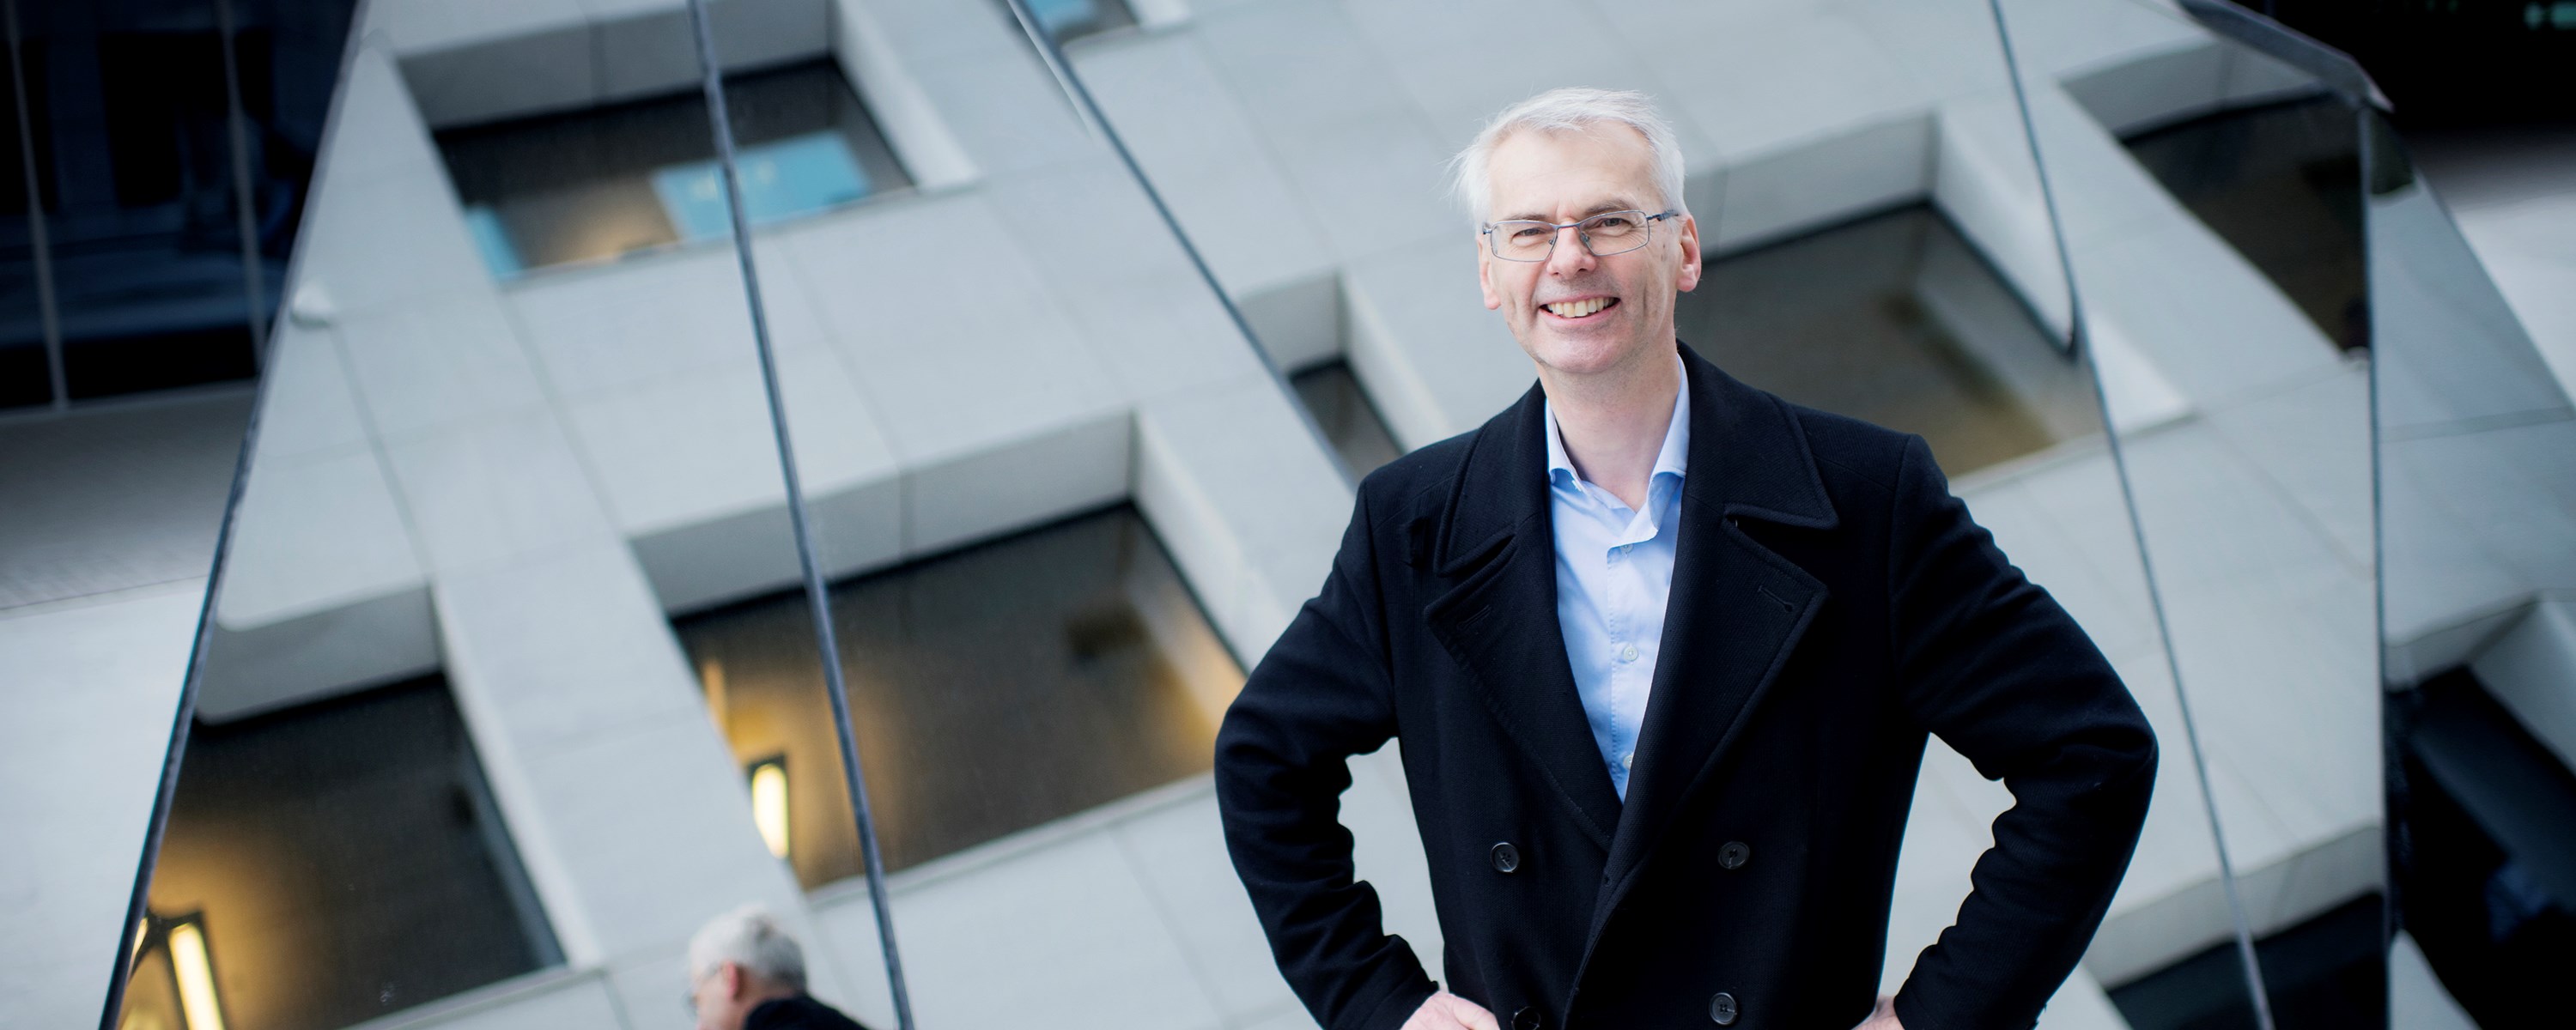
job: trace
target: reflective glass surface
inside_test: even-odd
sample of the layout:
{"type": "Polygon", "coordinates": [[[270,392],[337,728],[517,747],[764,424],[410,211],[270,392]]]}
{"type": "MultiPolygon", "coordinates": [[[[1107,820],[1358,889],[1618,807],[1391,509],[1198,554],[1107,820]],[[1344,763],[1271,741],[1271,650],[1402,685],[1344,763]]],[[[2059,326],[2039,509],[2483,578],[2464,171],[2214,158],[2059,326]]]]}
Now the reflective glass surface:
{"type": "MultiPolygon", "coordinates": [[[[1242,677],[1143,519],[1121,507],[842,583],[833,589],[834,611],[888,870],[899,870],[1200,773],[1209,767],[1216,725],[1242,677]]],[[[864,873],[803,598],[791,592],[685,617],[676,624],[714,718],[747,770],[771,755],[785,759],[790,856],[801,881],[812,888],[864,873]]]]}
{"type": "MultiPolygon", "coordinates": [[[[437,142],[456,187],[475,245],[494,274],[506,278],[536,267],[602,260],[678,242],[722,238],[730,232],[703,96],[693,88],[639,101],[439,132],[437,142]]],[[[910,182],[865,108],[830,61],[730,77],[728,99],[738,144],[746,217],[756,226],[907,188],[910,182]]]]}

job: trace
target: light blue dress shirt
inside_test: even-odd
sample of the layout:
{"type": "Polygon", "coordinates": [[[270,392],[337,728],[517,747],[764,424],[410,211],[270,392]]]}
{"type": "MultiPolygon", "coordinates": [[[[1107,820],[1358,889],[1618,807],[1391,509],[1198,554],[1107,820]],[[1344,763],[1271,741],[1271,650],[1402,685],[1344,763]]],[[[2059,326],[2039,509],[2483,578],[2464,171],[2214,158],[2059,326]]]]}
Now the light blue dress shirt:
{"type": "Polygon", "coordinates": [[[1611,493],[1580,478],[1566,453],[1551,402],[1545,407],[1557,591],[1557,612],[1580,702],[1618,795],[1624,798],[1657,660],[1676,553],[1679,505],[1686,472],[1690,431],[1689,395],[1686,369],[1651,476],[1643,510],[1633,510],[1611,493]]]}

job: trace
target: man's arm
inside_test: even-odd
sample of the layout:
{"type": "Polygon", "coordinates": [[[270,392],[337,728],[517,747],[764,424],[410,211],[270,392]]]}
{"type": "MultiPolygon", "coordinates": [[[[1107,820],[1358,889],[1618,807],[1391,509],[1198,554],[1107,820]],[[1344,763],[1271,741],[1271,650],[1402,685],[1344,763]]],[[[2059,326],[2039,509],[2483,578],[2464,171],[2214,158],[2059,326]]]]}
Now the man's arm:
{"type": "Polygon", "coordinates": [[[1993,823],[1994,845],[1979,859],[1955,923],[1919,956],[1892,1009],[1907,1030],[1979,1030],[2027,1027],[2074,967],[2104,914],[2132,855],[2153,784],[2157,748],[2148,723],[2099,650],[2054,600],[2014,569],[1954,496],[1920,438],[1909,438],[1893,501],[1890,584],[1893,644],[1904,702],[1919,721],[2013,793],[2017,803],[1993,823]]]}
{"type": "Polygon", "coordinates": [[[1215,779],[1229,852],[1263,925],[1282,973],[1318,1021],[1331,1030],[1393,1030],[1432,997],[1435,988],[1407,943],[1384,932],[1377,893],[1354,876],[1351,836],[1337,821],[1340,794],[1350,785],[1347,757],[1381,747],[1397,728],[1365,491],[1320,595],[1307,603],[1252,673],[1228,712],[1216,742],[1215,779]]]}

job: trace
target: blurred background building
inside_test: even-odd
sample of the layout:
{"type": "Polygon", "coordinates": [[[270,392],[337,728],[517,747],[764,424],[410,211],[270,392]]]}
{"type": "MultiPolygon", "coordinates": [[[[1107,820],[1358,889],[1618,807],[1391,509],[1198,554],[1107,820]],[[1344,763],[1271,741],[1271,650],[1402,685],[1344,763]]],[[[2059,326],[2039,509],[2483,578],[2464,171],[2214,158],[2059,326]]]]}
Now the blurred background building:
{"type": "MultiPolygon", "coordinates": [[[[2093,949],[2041,1021],[2049,1029],[2256,1026],[2238,941],[2250,943],[2279,1026],[2511,1026],[2576,949],[2576,253],[2576,135],[2521,84],[2576,42],[2576,4],[2284,6],[2283,18],[2363,58],[2402,133],[2303,53],[2228,34],[2167,0],[1507,0],[1047,0],[1028,7],[1143,173],[1135,176],[1001,0],[714,0],[767,326],[833,609],[912,998],[925,1026],[1305,1027],[1226,861],[1207,772],[1216,724],[1247,670],[1318,583],[1350,513],[1353,476],[1479,423],[1530,386],[1529,364],[1475,294],[1469,220],[1445,195],[1443,161],[1503,105],[1556,84],[1647,89],[1679,127],[1710,274],[1680,309],[1681,337],[1738,376],[1797,400],[1922,434],[2003,550],[2075,613],[2137,692],[2167,748],[2144,842],[2093,949]]],[[[894,1021],[789,519],[688,18],[680,0],[8,0],[10,153],[0,185],[0,839],[0,1025],[75,1026],[98,1021],[191,655],[200,683],[156,869],[134,931],[122,1027],[679,1027],[688,933],[746,899],[767,903],[806,938],[819,994],[879,1027],[894,1021]]],[[[1936,743],[1909,824],[1884,976],[1891,990],[1952,915],[2009,792],[1936,743]]],[[[1435,970],[1441,941],[1397,757],[1363,759],[1342,810],[1395,931],[1435,970]]]]}

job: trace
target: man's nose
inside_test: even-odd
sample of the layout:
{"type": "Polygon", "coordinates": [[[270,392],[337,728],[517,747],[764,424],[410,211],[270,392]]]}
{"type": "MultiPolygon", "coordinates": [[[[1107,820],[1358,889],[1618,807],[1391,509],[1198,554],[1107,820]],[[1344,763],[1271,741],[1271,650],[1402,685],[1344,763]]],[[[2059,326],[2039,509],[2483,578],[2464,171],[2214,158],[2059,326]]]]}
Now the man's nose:
{"type": "Polygon", "coordinates": [[[1579,229],[1569,226],[1558,230],[1558,235],[1547,260],[1546,271],[1551,275],[1566,276],[1589,271],[1595,266],[1597,260],[1590,252],[1579,229]]]}

